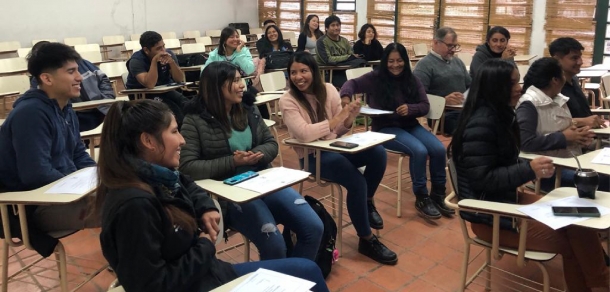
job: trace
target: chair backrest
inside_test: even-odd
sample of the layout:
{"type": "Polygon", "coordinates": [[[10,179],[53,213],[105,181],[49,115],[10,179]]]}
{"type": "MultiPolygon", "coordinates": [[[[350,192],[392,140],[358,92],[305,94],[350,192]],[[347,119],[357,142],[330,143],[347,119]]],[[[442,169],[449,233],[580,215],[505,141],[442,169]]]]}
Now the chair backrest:
{"type": "Polygon", "coordinates": [[[200,31],[198,30],[194,30],[192,31],[184,31],[183,34],[183,38],[190,38],[195,39],[201,36],[200,31]]]}
{"type": "Polygon", "coordinates": [[[0,73],[12,72],[16,71],[27,70],[27,62],[25,58],[21,58],[20,57],[16,58],[10,58],[0,59],[0,73]]]}
{"type": "Polygon", "coordinates": [[[22,94],[30,88],[30,83],[28,75],[20,74],[22,75],[16,75],[6,76],[0,77],[0,93],[12,92],[17,91],[22,94]]]}
{"type": "Polygon", "coordinates": [[[160,34],[164,40],[167,39],[177,39],[177,36],[175,32],[161,32],[160,34]]]}
{"type": "Polygon", "coordinates": [[[296,37],[296,34],[294,32],[290,31],[285,31],[287,32],[282,32],[283,38],[286,40],[291,40],[291,39],[296,37]]]}
{"type": "Polygon", "coordinates": [[[82,58],[92,63],[97,63],[102,62],[102,54],[98,51],[85,51],[79,53],[81,57],[82,58]]]}
{"type": "Polygon", "coordinates": [[[29,48],[21,48],[17,49],[17,53],[18,57],[25,58],[31,51],[31,47],[27,47],[29,48]]]}
{"type": "Polygon", "coordinates": [[[82,45],[87,44],[87,39],[84,37],[74,37],[72,38],[64,38],[64,44],[68,45],[69,46],[82,45]]]}
{"type": "Polygon", "coordinates": [[[126,50],[131,50],[135,52],[136,51],[141,49],[141,45],[140,45],[139,41],[135,41],[131,40],[133,41],[127,41],[124,43],[125,49],[126,50]]]}
{"type": "Polygon", "coordinates": [[[603,90],[604,94],[604,96],[600,96],[600,100],[603,100],[601,99],[610,95],[610,73],[607,73],[601,76],[601,86],[603,90]]]}
{"type": "Polygon", "coordinates": [[[461,52],[457,54],[458,58],[462,60],[466,67],[469,67],[471,63],[473,58],[473,55],[474,54],[461,52]]]}
{"type": "Polygon", "coordinates": [[[349,80],[357,78],[363,75],[372,71],[374,69],[371,67],[361,67],[359,68],[349,69],[345,71],[346,73],[347,79],[349,80]]]}
{"type": "Polygon", "coordinates": [[[427,94],[430,106],[430,109],[427,116],[428,119],[432,120],[433,124],[431,128],[432,128],[432,133],[436,135],[440,122],[440,120],[443,114],[445,106],[446,101],[444,97],[439,96],[430,94],[427,94]]]}
{"type": "Polygon", "coordinates": [[[178,39],[174,38],[175,39],[165,39],[163,40],[165,44],[165,48],[168,49],[176,49],[181,47],[180,42],[178,39]]]}
{"type": "Polygon", "coordinates": [[[428,54],[428,48],[427,44],[423,43],[418,43],[420,44],[414,44],[413,47],[414,53],[416,57],[424,56],[428,54]]]}
{"type": "Polygon", "coordinates": [[[248,42],[247,36],[243,35],[240,34],[240,40],[245,43],[246,42],[248,42]]]}
{"type": "Polygon", "coordinates": [[[19,49],[20,48],[21,48],[20,42],[16,41],[8,41],[6,42],[0,42],[0,51],[14,51],[19,49]]]}
{"type": "Polygon", "coordinates": [[[130,36],[130,40],[133,41],[137,41],[139,42],[141,35],[142,34],[131,34],[130,36]]]}
{"type": "Polygon", "coordinates": [[[107,78],[116,78],[121,77],[123,73],[128,73],[128,71],[126,66],[126,62],[122,61],[120,62],[109,62],[100,64],[99,69],[103,72],[109,77],[107,78]]]}
{"type": "Polygon", "coordinates": [[[212,42],[211,37],[207,36],[201,36],[203,37],[199,37],[195,38],[196,43],[201,43],[205,45],[205,46],[212,45],[212,42]]]}
{"type": "Polygon", "coordinates": [[[274,72],[262,74],[260,76],[260,81],[264,92],[265,91],[272,91],[283,90],[286,86],[286,79],[283,71],[276,71],[274,72]]]}
{"type": "Polygon", "coordinates": [[[188,44],[183,44],[182,47],[182,53],[185,54],[197,53],[201,53],[205,52],[205,45],[201,43],[192,43],[188,44]]]}
{"type": "Polygon", "coordinates": [[[128,74],[130,73],[126,72],[121,75],[121,76],[124,84],[128,84],[127,83],[128,74]]]}
{"type": "Polygon", "coordinates": [[[206,33],[206,36],[213,37],[220,37],[221,33],[221,30],[208,30],[204,33],[206,33]]]}
{"type": "Polygon", "coordinates": [[[529,69],[530,65],[519,65],[517,66],[520,76],[520,83],[523,83],[524,78],[529,69]]]}
{"type": "Polygon", "coordinates": [[[243,34],[241,33],[241,29],[235,29],[239,35],[243,34]]]}
{"type": "Polygon", "coordinates": [[[120,35],[114,35],[112,36],[103,36],[102,41],[104,45],[116,45],[121,44],[121,45],[125,43],[125,39],[124,36],[120,35]]]}
{"type": "Polygon", "coordinates": [[[53,42],[57,42],[57,40],[55,39],[34,39],[36,40],[32,40],[32,45],[34,45],[39,42],[44,41],[53,42]]]}
{"type": "Polygon", "coordinates": [[[255,35],[263,34],[264,32],[262,28],[250,28],[250,34],[257,34],[255,35]]]}
{"type": "Polygon", "coordinates": [[[89,52],[93,51],[94,52],[101,52],[99,44],[85,44],[83,45],[75,45],[74,48],[78,53],[89,52]]]}

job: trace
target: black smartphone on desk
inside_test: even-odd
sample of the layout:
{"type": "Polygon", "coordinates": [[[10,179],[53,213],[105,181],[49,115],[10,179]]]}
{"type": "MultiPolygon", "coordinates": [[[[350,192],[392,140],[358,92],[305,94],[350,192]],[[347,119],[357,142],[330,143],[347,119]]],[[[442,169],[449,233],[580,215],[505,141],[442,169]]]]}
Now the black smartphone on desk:
{"type": "Polygon", "coordinates": [[[585,217],[599,217],[601,216],[598,208],[594,207],[565,207],[553,206],[552,209],[555,216],[562,216],[585,217]]]}
{"type": "Polygon", "coordinates": [[[359,145],[355,143],[346,142],[342,141],[336,141],[330,144],[329,145],[333,147],[343,148],[348,149],[352,149],[358,147],[359,145]]]}

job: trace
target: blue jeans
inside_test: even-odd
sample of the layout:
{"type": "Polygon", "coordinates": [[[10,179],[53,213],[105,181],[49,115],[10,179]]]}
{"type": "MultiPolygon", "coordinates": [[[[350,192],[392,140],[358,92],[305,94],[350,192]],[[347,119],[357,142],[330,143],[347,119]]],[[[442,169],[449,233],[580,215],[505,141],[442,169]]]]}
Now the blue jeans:
{"type": "Polygon", "coordinates": [[[314,260],[317,254],[323,231],[323,225],[319,217],[299,193],[293,189],[289,187],[255,200],[242,204],[229,203],[227,215],[227,225],[241,233],[254,243],[260,253],[261,260],[277,259],[286,258],[287,249],[282,235],[276,225],[282,224],[297,234],[297,242],[290,256],[314,260]]]}
{"type": "MultiPolygon", "coordinates": [[[[373,198],[378,186],[382,179],[385,171],[387,157],[383,146],[379,145],[354,154],[341,154],[333,152],[321,152],[321,177],[339,184],[347,189],[346,202],[348,212],[359,237],[367,237],[372,234],[369,223],[368,214],[367,199],[373,198]],[[367,166],[363,174],[357,169],[362,166],[367,166]]],[[[309,162],[310,172],[315,174],[315,156],[312,154],[308,156],[309,162]]],[[[301,167],[305,160],[301,159],[301,167]]]]}
{"type": "Polygon", "coordinates": [[[238,276],[244,275],[262,268],[282,273],[296,277],[314,282],[316,285],[312,287],[312,291],[317,292],[324,292],[329,291],[321,272],[317,264],[310,260],[299,258],[291,258],[287,259],[268,260],[264,261],[242,263],[233,265],[233,267],[238,276]]]}
{"type": "Polygon", "coordinates": [[[384,143],[384,147],[390,150],[397,151],[407,154],[410,158],[408,163],[413,184],[413,194],[420,195],[428,194],[427,185],[426,167],[428,155],[430,158],[430,166],[431,183],[434,185],[446,185],[446,174],[445,170],[446,162],[446,151],[442,143],[431,133],[419,125],[406,129],[394,127],[381,128],[378,132],[396,135],[395,139],[384,143]]]}

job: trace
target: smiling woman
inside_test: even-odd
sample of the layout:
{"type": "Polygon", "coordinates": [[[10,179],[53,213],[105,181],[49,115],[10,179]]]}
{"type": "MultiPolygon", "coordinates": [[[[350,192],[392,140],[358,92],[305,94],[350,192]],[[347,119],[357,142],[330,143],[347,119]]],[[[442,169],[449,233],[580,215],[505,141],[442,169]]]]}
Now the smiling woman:
{"type": "Polygon", "coordinates": [[[509,31],[505,28],[501,26],[495,26],[489,30],[486,36],[486,43],[478,46],[472,60],[470,67],[470,74],[473,79],[476,72],[485,61],[495,58],[501,58],[515,64],[513,59],[516,54],[516,49],[508,44],[511,37],[509,31]]]}

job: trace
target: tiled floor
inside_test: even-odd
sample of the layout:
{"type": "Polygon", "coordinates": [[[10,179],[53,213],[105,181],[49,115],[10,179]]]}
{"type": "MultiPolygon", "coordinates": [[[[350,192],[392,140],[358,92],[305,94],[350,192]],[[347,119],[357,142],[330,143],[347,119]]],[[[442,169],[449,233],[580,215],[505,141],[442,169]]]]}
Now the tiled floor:
{"type": "MultiPolygon", "coordinates": [[[[397,266],[383,266],[357,253],[357,239],[353,226],[344,228],[343,255],[334,266],[327,280],[330,291],[364,291],[368,292],[385,291],[457,291],[458,287],[464,248],[464,243],[458,218],[443,218],[432,222],[424,220],[416,214],[413,206],[414,197],[410,189],[410,183],[404,183],[402,210],[402,218],[396,218],[396,194],[384,188],[379,189],[376,196],[376,204],[385,222],[385,227],[381,232],[381,240],[400,256],[397,266]]],[[[91,259],[97,261],[89,266],[101,267],[104,263],[99,244],[98,237],[99,230],[85,230],[62,240],[69,255],[91,259]]],[[[43,269],[32,269],[36,276],[27,275],[19,277],[20,281],[9,284],[9,291],[59,291],[56,270],[55,264],[51,262],[42,263],[43,269]]],[[[506,256],[496,263],[501,268],[516,272],[521,276],[528,279],[538,279],[542,276],[532,263],[523,269],[517,269],[514,257],[506,256]]],[[[91,281],[78,291],[106,291],[107,287],[116,277],[105,269],[91,281]]],[[[560,256],[546,264],[550,273],[553,287],[562,287],[562,272],[560,256]]],[[[397,156],[389,154],[385,183],[395,186],[397,156]]],[[[472,248],[470,258],[472,266],[469,270],[469,275],[484,262],[485,255],[481,248],[472,248]]],[[[15,271],[23,264],[19,261],[27,262],[34,258],[32,252],[25,251],[10,259],[10,270],[15,271]]],[[[297,168],[299,163],[291,148],[281,145],[285,167],[297,168]]],[[[328,190],[306,184],[304,194],[320,197],[328,194],[328,190]]],[[[514,291],[502,286],[508,281],[497,276],[494,271],[492,291],[514,291]]],[[[243,260],[238,250],[219,256],[224,259],[243,260]]],[[[482,280],[478,279],[469,288],[473,291],[483,291],[484,287],[479,284],[482,280]]],[[[232,236],[229,245],[241,242],[241,236],[232,236]]],[[[446,146],[450,139],[439,136],[446,146]]],[[[280,136],[286,133],[285,129],[279,129],[280,136]]],[[[403,174],[405,181],[410,179],[409,174],[403,174]]],[[[74,267],[70,267],[71,271],[81,273],[74,267]]],[[[516,291],[528,291],[518,287],[516,291]]],[[[279,165],[277,158],[273,165],[279,165]]],[[[405,173],[408,168],[405,162],[405,173]]]]}

